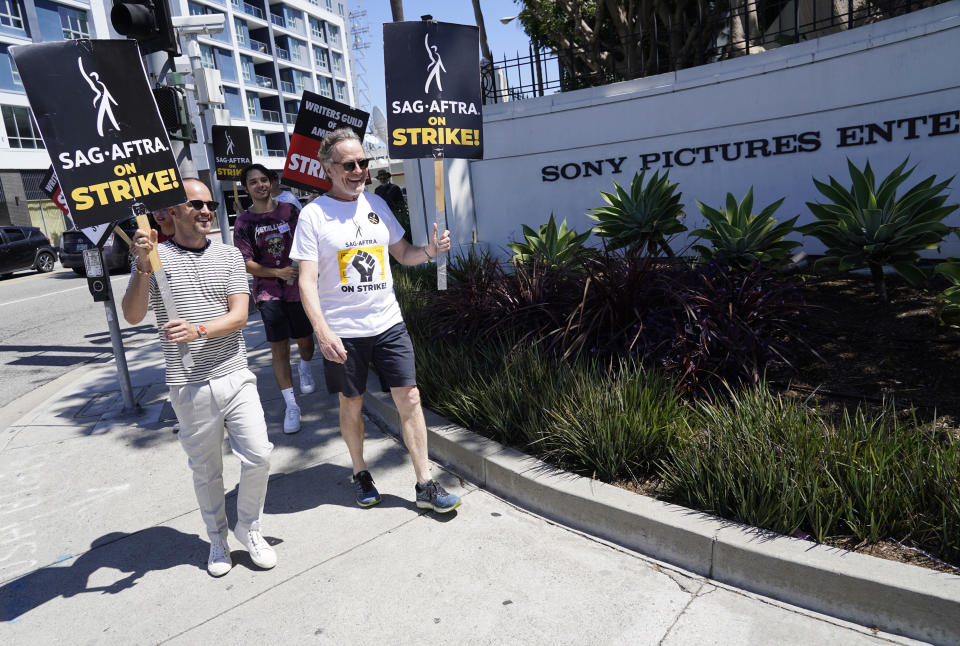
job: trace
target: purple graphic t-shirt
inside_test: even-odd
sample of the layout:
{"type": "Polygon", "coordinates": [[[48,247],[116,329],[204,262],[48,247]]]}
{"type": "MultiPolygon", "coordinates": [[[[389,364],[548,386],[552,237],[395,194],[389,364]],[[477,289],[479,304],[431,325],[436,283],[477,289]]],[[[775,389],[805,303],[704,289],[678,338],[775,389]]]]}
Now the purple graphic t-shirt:
{"type": "MultiPolygon", "coordinates": [[[[281,268],[290,266],[292,262],[289,255],[298,218],[298,210],[289,203],[278,202],[275,210],[265,213],[255,213],[247,210],[236,219],[234,231],[234,244],[240,251],[245,261],[251,260],[266,268],[281,268]]],[[[300,301],[299,288],[296,279],[290,284],[281,279],[254,277],[253,284],[253,295],[256,302],[267,300],[300,301]]]]}

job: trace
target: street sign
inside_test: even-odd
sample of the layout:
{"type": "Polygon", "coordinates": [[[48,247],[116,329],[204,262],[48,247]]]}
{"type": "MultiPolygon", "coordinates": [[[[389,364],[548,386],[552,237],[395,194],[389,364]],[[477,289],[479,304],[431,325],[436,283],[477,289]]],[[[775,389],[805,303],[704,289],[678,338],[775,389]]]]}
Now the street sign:
{"type": "Polygon", "coordinates": [[[212,137],[217,179],[226,179],[234,182],[239,180],[240,174],[243,168],[252,163],[249,129],[243,126],[229,126],[213,125],[212,130],[212,137]]]}
{"type": "Polygon", "coordinates": [[[308,91],[304,91],[282,176],[282,182],[287,185],[310,191],[318,189],[325,191],[332,186],[325,177],[317,155],[320,143],[326,134],[341,127],[350,127],[355,131],[362,141],[369,117],[368,113],[308,91]]]}
{"type": "Polygon", "coordinates": [[[88,40],[84,39],[18,46],[10,48],[46,148],[76,225],[82,228],[128,218],[134,203],[143,203],[147,210],[156,210],[184,202],[186,197],[170,143],[148,84],[136,42],[127,40],[88,40]]]}
{"type": "Polygon", "coordinates": [[[384,47],[384,63],[388,112],[388,138],[389,154],[392,159],[443,158],[479,159],[483,157],[482,130],[482,107],[479,56],[479,32],[476,26],[427,21],[385,23],[383,27],[384,47]]]}

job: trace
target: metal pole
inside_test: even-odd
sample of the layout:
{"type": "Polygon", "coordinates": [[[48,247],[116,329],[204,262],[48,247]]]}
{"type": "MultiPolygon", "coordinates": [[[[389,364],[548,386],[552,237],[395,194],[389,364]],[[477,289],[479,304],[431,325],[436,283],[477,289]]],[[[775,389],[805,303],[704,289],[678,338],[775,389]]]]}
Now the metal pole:
{"type": "Polygon", "coordinates": [[[108,323],[112,348],[114,355],[117,369],[120,388],[124,404],[122,414],[136,414],[140,410],[134,398],[132,386],[125,357],[125,353],[114,300],[112,285],[101,247],[99,251],[101,265],[104,269],[104,276],[109,297],[104,303],[105,312],[108,323]]]}

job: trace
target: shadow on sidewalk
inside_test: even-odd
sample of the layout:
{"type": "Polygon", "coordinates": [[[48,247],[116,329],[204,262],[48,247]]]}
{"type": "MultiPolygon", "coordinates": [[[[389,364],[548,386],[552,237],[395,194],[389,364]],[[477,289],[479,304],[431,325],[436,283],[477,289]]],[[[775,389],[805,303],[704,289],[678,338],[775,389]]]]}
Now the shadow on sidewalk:
{"type": "Polygon", "coordinates": [[[116,594],[132,587],[148,572],[189,564],[203,570],[206,563],[207,543],[194,534],[188,534],[166,527],[152,527],[143,531],[134,533],[113,532],[94,540],[89,551],[80,556],[69,566],[53,565],[42,568],[10,582],[0,588],[0,621],[11,621],[40,606],[61,596],[67,598],[83,593],[116,594]],[[88,587],[89,577],[102,568],[114,569],[128,574],[109,585],[88,587]]]}

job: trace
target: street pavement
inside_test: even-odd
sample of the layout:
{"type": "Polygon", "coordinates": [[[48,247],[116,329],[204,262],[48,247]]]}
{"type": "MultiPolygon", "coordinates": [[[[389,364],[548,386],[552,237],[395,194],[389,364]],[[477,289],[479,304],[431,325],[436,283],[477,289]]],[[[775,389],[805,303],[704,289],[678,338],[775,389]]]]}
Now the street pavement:
{"type": "MultiPolygon", "coordinates": [[[[336,398],[322,392],[322,363],[313,363],[319,392],[300,398],[303,430],[289,437],[281,432],[283,404],[270,367],[270,354],[258,316],[253,315],[245,331],[252,370],[257,374],[274,450],[263,532],[278,551],[279,563],[272,571],[259,570],[231,535],[234,568],[223,578],[212,578],[204,571],[208,551],[185,457],[172,430],[174,417],[166,398],[158,340],[127,351],[127,361],[141,412],[125,415],[113,362],[83,366],[34,394],[31,409],[0,432],[0,644],[240,644],[258,640],[286,644],[787,644],[922,644],[821,615],[711,581],[535,515],[435,465],[433,471],[447,489],[464,497],[461,509],[443,516],[415,507],[413,471],[400,441],[368,418],[366,456],[384,502],[367,510],[354,505],[349,457],[338,431],[336,398]]],[[[231,527],[240,465],[225,443],[225,478],[231,527]]]]}

